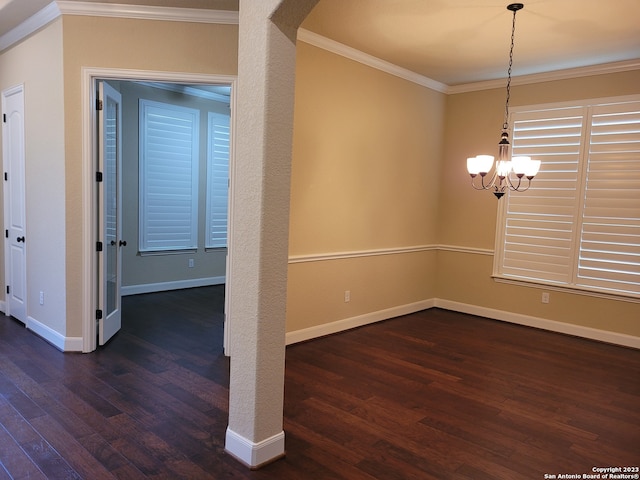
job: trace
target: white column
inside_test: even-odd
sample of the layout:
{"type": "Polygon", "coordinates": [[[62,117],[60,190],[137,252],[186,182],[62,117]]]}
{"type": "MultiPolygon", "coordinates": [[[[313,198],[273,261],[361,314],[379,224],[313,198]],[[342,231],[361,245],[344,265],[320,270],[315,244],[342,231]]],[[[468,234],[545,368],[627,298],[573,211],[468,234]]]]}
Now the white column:
{"type": "Polygon", "coordinates": [[[228,288],[229,350],[231,357],[229,423],[226,436],[226,451],[253,469],[284,455],[283,406],[286,292],[288,249],[290,172],[292,143],[295,58],[295,30],[317,0],[240,0],[238,85],[237,92],[235,165],[232,174],[232,209],[228,288]]]}

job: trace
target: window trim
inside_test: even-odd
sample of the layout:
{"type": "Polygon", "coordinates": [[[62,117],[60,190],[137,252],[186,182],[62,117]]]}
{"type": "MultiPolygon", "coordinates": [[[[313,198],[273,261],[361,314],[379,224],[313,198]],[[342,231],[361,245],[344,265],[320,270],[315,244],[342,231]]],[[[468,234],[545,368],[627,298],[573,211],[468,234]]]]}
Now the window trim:
{"type": "MultiPolygon", "coordinates": [[[[495,282],[501,283],[526,286],[548,290],[585,295],[592,297],[610,299],[635,303],[640,303],[640,295],[629,292],[608,291],[602,288],[572,284],[556,283],[550,280],[532,279],[519,278],[514,276],[501,273],[505,250],[504,246],[505,238],[507,201],[498,201],[496,213],[496,231],[494,247],[494,257],[491,276],[495,282]]],[[[604,97],[563,102],[518,106],[511,108],[509,120],[511,138],[513,138],[513,114],[520,112],[530,112],[577,107],[591,107],[604,104],[640,102],[640,94],[612,97],[604,97]]],[[[578,182],[580,186],[579,205],[580,213],[583,209],[587,167],[582,167],[578,173],[578,182]]],[[[580,147],[580,164],[584,161],[589,145],[585,140],[587,130],[583,128],[580,147]]],[[[571,243],[572,250],[580,251],[580,231],[576,227],[571,243]]],[[[571,260],[571,279],[575,279],[574,270],[578,270],[577,253],[573,253],[571,260]]],[[[591,120],[591,113],[583,117],[583,127],[591,120]]],[[[518,193],[509,192],[509,195],[518,193]]]]}

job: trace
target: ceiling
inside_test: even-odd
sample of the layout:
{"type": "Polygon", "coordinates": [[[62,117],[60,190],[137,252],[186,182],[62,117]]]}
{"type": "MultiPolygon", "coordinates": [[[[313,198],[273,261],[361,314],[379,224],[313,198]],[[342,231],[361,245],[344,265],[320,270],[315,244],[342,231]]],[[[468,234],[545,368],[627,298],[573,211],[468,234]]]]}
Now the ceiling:
{"type": "MultiPolygon", "coordinates": [[[[449,86],[496,79],[506,77],[513,14],[506,9],[509,0],[321,0],[302,25],[304,29],[449,86]]],[[[636,67],[640,66],[640,0],[524,0],[524,9],[517,12],[513,72],[514,76],[547,72],[619,62],[638,61],[636,67]]],[[[52,0],[0,0],[0,36],[48,4],[52,0]]],[[[226,10],[237,10],[239,0],[89,0],[93,2],[226,10]]]]}
{"type": "MultiPolygon", "coordinates": [[[[321,0],[303,24],[304,28],[449,86],[506,77],[513,13],[507,10],[508,0],[321,0]]],[[[517,12],[513,72],[513,76],[581,67],[640,58],[640,0],[524,0],[524,9],[517,12]]]]}

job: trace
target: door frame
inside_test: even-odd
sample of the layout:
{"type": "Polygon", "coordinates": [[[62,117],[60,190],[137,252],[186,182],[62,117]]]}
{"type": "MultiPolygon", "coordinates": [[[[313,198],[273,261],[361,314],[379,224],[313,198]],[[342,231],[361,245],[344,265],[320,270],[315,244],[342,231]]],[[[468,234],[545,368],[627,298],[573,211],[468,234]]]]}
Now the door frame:
{"type": "Polygon", "coordinates": [[[113,81],[139,81],[196,84],[227,84],[231,86],[230,109],[231,113],[230,124],[231,135],[230,144],[229,173],[228,234],[227,248],[225,309],[224,332],[224,354],[229,355],[230,322],[228,280],[232,258],[230,246],[233,233],[233,213],[235,166],[234,156],[236,139],[235,134],[237,75],[187,73],[179,72],[83,67],[81,71],[82,141],[82,283],[81,291],[82,313],[82,344],[84,353],[94,351],[97,347],[96,307],[97,303],[97,258],[95,246],[98,240],[96,231],[97,193],[96,175],[97,157],[97,132],[96,89],[98,80],[113,81]]]}

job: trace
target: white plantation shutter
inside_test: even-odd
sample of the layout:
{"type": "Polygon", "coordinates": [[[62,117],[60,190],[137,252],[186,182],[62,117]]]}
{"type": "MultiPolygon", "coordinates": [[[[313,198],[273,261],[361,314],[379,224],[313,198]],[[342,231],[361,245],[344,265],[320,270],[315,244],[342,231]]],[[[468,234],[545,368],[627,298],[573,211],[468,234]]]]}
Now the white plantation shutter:
{"type": "Polygon", "coordinates": [[[589,153],[581,231],[580,252],[577,283],[581,285],[617,290],[640,294],[640,101],[628,104],[597,106],[592,110],[589,153]]]}
{"type": "Polygon", "coordinates": [[[140,99],[140,106],[140,234],[140,251],[161,251],[197,248],[199,137],[199,111],[192,109],[140,99]]]}
{"type": "Polygon", "coordinates": [[[572,269],[573,243],[575,227],[575,214],[578,206],[579,164],[583,126],[583,108],[571,108],[552,112],[555,118],[548,118],[551,112],[522,112],[513,115],[513,156],[525,155],[542,161],[540,171],[526,192],[507,195],[507,215],[505,227],[502,275],[565,283],[570,280],[572,269]]]}
{"type": "Polygon", "coordinates": [[[506,195],[499,241],[505,248],[496,255],[496,276],[631,295],[640,295],[640,102],[623,103],[513,112],[513,156],[525,155],[541,160],[541,169],[528,191],[506,195]]]}
{"type": "Polygon", "coordinates": [[[227,221],[228,199],[229,158],[230,130],[229,115],[225,114],[210,112],[208,126],[209,136],[208,141],[207,206],[205,247],[210,248],[219,248],[227,246],[227,221]]]}

